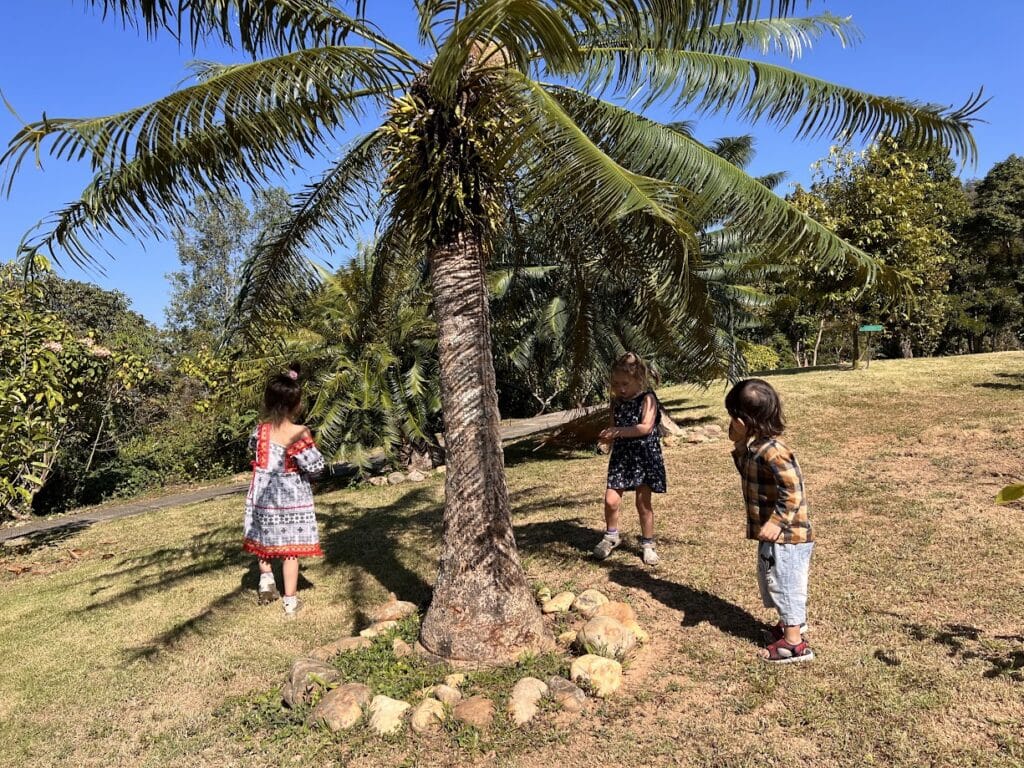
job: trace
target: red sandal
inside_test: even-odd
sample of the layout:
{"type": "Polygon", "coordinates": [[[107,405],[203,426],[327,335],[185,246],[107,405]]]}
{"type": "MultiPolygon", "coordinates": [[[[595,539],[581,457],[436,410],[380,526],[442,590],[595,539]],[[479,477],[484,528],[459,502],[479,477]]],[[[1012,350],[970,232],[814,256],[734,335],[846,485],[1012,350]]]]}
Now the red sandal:
{"type": "Polygon", "coordinates": [[[760,656],[764,662],[784,664],[808,661],[814,659],[814,653],[805,639],[796,644],[789,644],[784,637],[766,646],[767,656],[760,656]]]}
{"type": "MultiPolygon", "coordinates": [[[[773,643],[785,637],[785,629],[783,625],[780,621],[768,630],[762,630],[766,644],[773,643]]],[[[800,631],[802,636],[806,636],[809,631],[808,625],[804,623],[800,625],[800,631]]]]}

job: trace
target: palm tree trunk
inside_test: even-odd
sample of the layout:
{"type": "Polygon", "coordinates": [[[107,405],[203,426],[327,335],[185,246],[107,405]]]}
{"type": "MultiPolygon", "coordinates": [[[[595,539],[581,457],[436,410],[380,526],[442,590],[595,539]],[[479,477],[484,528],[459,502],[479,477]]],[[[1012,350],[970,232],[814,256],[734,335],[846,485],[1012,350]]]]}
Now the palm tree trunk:
{"type": "Polygon", "coordinates": [[[431,254],[433,294],[439,339],[439,362],[447,463],[442,552],[431,604],[422,624],[420,642],[428,651],[446,659],[498,663],[514,660],[525,650],[543,648],[549,642],[540,612],[531,594],[521,566],[512,529],[499,429],[499,415],[491,347],[489,311],[484,276],[484,249],[479,237],[464,232],[451,244],[439,248],[431,254]]]}

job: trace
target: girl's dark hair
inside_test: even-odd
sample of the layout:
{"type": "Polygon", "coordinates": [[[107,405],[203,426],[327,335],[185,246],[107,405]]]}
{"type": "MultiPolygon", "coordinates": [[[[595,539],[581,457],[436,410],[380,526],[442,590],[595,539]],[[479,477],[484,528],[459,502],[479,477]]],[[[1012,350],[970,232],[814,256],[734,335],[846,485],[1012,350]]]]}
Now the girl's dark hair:
{"type": "Polygon", "coordinates": [[[611,398],[615,399],[616,395],[611,389],[611,379],[618,373],[627,375],[640,383],[641,391],[646,391],[657,385],[659,377],[656,371],[643,360],[640,356],[633,352],[627,352],[614,361],[609,372],[609,387],[611,398]]]}
{"type": "Polygon", "coordinates": [[[265,389],[263,399],[263,416],[267,420],[277,424],[294,415],[298,410],[302,400],[302,389],[299,379],[302,367],[297,363],[292,363],[282,372],[274,375],[268,382],[265,389]]]}
{"type": "Polygon", "coordinates": [[[730,415],[743,421],[751,435],[758,437],[773,437],[784,433],[785,423],[781,402],[778,394],[770,384],[760,379],[747,379],[739,382],[729,391],[725,399],[725,407],[730,415]]]}

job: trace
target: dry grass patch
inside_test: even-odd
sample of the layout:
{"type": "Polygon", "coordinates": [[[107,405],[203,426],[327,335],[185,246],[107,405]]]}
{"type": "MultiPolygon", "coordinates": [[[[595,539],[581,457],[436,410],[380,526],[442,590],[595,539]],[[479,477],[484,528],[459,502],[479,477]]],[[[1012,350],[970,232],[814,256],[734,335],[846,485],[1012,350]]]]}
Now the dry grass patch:
{"type": "MultiPolygon", "coordinates": [[[[773,377],[786,402],[792,443],[800,456],[820,534],[812,571],[811,638],[819,659],[800,668],[768,668],[753,657],[766,614],[758,605],[752,544],[744,541],[739,485],[724,442],[667,448],[669,493],[654,500],[663,565],[654,572],[642,567],[633,540],[602,564],[587,557],[599,529],[606,457],[534,450],[529,442],[508,449],[507,460],[517,534],[530,579],[556,590],[594,587],[632,604],[653,639],[626,666],[623,693],[574,719],[546,711],[525,733],[498,726],[491,736],[459,731],[428,738],[334,737],[278,718],[274,691],[295,655],[358,629],[368,608],[392,593],[424,605],[436,567],[443,487],[440,477],[423,484],[337,491],[318,498],[326,558],[303,569],[304,616],[293,622],[255,604],[255,567],[238,549],[241,499],[225,499],[102,524],[28,552],[4,556],[0,567],[36,564],[42,574],[1,572],[0,764],[39,766],[416,765],[580,765],[593,763],[630,765],[749,766],[796,761],[821,766],[1018,766],[1024,763],[1024,575],[1020,566],[1024,537],[1023,510],[992,505],[997,488],[1024,475],[1024,353],[874,363],[868,371],[813,373],[773,377]]],[[[672,387],[659,393],[681,423],[725,422],[720,384],[704,392],[672,387]]],[[[500,672],[478,689],[499,692],[507,682],[500,672]]],[[[634,515],[624,514],[626,533],[637,533],[634,515]]]]}

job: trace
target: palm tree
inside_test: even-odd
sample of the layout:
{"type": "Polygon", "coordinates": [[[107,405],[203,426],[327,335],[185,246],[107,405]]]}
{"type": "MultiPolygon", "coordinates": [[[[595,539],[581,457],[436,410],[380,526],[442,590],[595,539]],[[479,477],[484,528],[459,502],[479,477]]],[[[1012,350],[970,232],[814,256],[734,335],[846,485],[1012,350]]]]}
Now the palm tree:
{"type": "Polygon", "coordinates": [[[305,251],[359,229],[369,190],[379,194],[378,216],[416,243],[429,264],[439,341],[439,364],[448,457],[442,551],[432,602],[422,624],[421,643],[446,658],[503,661],[549,641],[522,570],[513,537],[499,434],[485,273],[493,233],[502,221],[508,184],[524,190],[538,210],[554,209],[559,198],[573,201],[575,216],[606,228],[628,219],[632,237],[619,239],[622,250],[643,241],[643,258],[659,266],[663,284],[677,286],[680,307],[701,306],[701,290],[691,267],[698,262],[697,229],[709,211],[731,210],[736,224],[781,255],[800,249],[818,254],[822,264],[848,260],[874,275],[875,263],[707,148],[635,111],[660,100],[682,110],[731,112],[777,125],[795,123],[797,136],[900,134],[915,146],[946,144],[965,157],[975,152],[970,127],[977,96],[959,110],[871,95],[798,73],[786,67],[742,57],[745,51],[796,53],[824,34],[846,42],[855,33],[849,21],[829,15],[792,19],[800,0],[771,0],[767,18],[754,18],[761,0],[414,0],[422,43],[434,51],[426,62],[387,38],[365,17],[365,0],[351,14],[324,0],[84,0],[84,5],[154,34],[176,34],[188,45],[213,37],[251,57],[245,64],[198,64],[196,82],[143,107],[106,117],[81,119],[49,118],[27,125],[12,139],[2,161],[10,177],[35,153],[90,161],[96,175],[79,200],[60,211],[23,246],[26,258],[65,252],[75,261],[89,261],[89,239],[113,229],[159,235],[201,193],[268,183],[272,175],[319,154],[332,137],[368,113],[383,113],[383,123],[361,138],[295,201],[292,219],[265,241],[249,266],[244,306],[257,316],[271,314],[278,296],[309,280],[305,251]],[[633,109],[614,97],[645,94],[633,109]]]}

